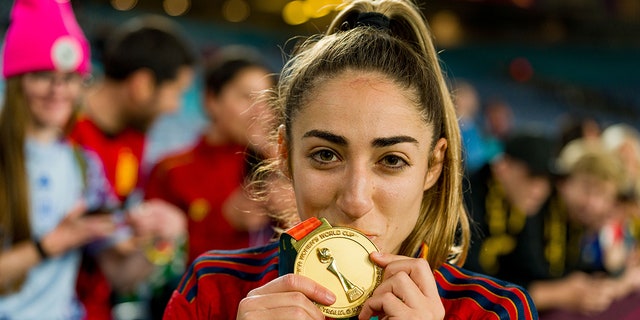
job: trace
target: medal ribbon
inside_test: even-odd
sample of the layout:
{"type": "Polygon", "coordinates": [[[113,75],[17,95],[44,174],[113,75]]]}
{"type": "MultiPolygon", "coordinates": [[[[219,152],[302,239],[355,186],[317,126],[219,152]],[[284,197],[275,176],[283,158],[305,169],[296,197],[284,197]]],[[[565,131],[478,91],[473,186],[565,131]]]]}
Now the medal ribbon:
{"type": "Polygon", "coordinates": [[[321,225],[322,223],[318,218],[312,217],[296,225],[285,232],[286,233],[296,240],[299,241],[321,225]]]}

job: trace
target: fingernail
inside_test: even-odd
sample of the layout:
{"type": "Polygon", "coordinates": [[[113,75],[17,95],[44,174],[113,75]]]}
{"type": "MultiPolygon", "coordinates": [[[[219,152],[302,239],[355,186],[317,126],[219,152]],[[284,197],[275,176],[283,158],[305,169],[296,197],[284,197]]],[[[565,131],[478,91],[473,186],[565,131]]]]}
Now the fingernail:
{"type": "Polygon", "coordinates": [[[330,302],[329,305],[335,303],[336,299],[335,295],[331,292],[327,292],[326,291],[325,296],[326,301],[330,302]]]}

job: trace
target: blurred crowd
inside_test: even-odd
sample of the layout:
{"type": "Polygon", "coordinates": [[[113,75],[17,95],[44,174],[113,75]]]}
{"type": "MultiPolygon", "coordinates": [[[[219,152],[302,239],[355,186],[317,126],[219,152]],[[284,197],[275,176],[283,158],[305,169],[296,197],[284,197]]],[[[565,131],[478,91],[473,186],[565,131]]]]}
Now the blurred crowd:
{"type": "MultiPolygon", "coordinates": [[[[579,315],[592,316],[620,307],[615,302],[628,299],[627,305],[637,303],[640,286],[640,258],[637,245],[640,233],[640,134],[636,128],[624,123],[615,123],[602,126],[597,118],[577,118],[569,116],[557,120],[558,133],[551,133],[525,121],[518,126],[514,125],[513,113],[506,101],[489,99],[484,103],[471,83],[459,80],[452,91],[456,105],[463,138],[466,180],[465,202],[472,221],[473,235],[465,268],[519,284],[528,289],[543,319],[572,319],[579,315]]],[[[603,317],[622,318],[626,310],[616,316],[609,314],[603,317]]]]}
{"type": "MultiPolygon", "coordinates": [[[[226,46],[206,55],[199,54],[174,21],[159,17],[137,17],[122,25],[107,38],[102,56],[103,76],[89,81],[91,58],[86,38],[75,21],[69,1],[15,0],[10,28],[4,38],[2,67],[6,87],[0,121],[0,319],[35,319],[46,313],[56,319],[161,319],[165,306],[187,266],[202,253],[215,249],[237,249],[266,244],[285,226],[275,225],[270,214],[296,207],[287,182],[273,176],[268,192],[258,199],[252,195],[250,179],[259,162],[276,156],[271,133],[273,116],[258,97],[259,92],[272,88],[278,78],[257,50],[242,46],[226,46]],[[199,78],[204,85],[199,98],[208,123],[196,141],[146,167],[144,157],[149,130],[161,116],[178,110],[183,93],[199,78]]],[[[466,208],[472,220],[472,240],[464,268],[522,285],[529,291],[542,318],[590,317],[626,307],[640,305],[640,132],[626,123],[601,124],[597,118],[557,119],[557,132],[549,133],[518,119],[509,102],[498,97],[483,97],[471,82],[453,78],[452,93],[462,134],[465,177],[464,191],[466,208]]]]}
{"type": "Polygon", "coordinates": [[[187,265],[200,254],[211,249],[236,249],[263,244],[271,239],[273,233],[266,210],[274,210],[249,196],[245,183],[260,160],[272,156],[266,133],[270,117],[264,107],[254,103],[255,94],[274,85],[273,74],[259,53],[248,47],[232,47],[221,49],[205,57],[199,55],[180,27],[170,19],[158,16],[137,17],[118,27],[109,37],[101,53],[103,74],[99,79],[91,79],[91,55],[88,41],[75,20],[70,1],[17,0],[12,10],[10,27],[4,38],[2,67],[5,84],[0,135],[0,206],[0,319],[140,319],[161,318],[165,305],[187,265]],[[153,167],[145,167],[144,157],[150,129],[160,116],[177,111],[185,91],[193,84],[196,72],[202,69],[205,85],[200,101],[211,125],[204,129],[198,143],[160,161],[153,167]]]}

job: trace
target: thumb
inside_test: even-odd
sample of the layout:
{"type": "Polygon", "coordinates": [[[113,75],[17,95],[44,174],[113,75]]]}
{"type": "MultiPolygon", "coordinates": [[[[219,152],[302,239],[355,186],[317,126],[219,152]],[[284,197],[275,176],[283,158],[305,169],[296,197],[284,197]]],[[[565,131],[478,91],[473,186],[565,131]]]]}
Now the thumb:
{"type": "Polygon", "coordinates": [[[412,258],[404,256],[399,255],[395,255],[386,253],[376,252],[372,252],[369,256],[371,261],[380,267],[384,268],[389,264],[392,262],[402,260],[407,260],[412,258]]]}
{"type": "Polygon", "coordinates": [[[86,212],[87,208],[87,206],[84,200],[79,200],[70,209],[65,217],[65,220],[74,220],[80,217],[86,212]]]}

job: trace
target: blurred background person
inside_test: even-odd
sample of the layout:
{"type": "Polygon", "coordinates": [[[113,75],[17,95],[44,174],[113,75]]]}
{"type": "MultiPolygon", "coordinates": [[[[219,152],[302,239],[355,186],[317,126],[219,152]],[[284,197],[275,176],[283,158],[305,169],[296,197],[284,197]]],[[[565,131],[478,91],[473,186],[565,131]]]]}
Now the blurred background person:
{"type": "Polygon", "coordinates": [[[529,289],[543,318],[560,319],[604,313],[602,317],[626,317],[628,312],[639,312],[630,305],[637,305],[638,297],[617,306],[615,301],[635,295],[640,288],[640,276],[637,257],[634,252],[636,246],[625,225],[620,220],[616,210],[624,176],[624,171],[618,158],[604,149],[601,143],[587,139],[577,139],[567,144],[559,156],[557,167],[558,178],[556,183],[557,193],[550,202],[547,212],[543,212],[544,251],[539,253],[537,258],[545,261],[547,267],[545,278],[531,279],[529,289]]]}
{"type": "Polygon", "coordinates": [[[624,172],[620,161],[613,154],[606,151],[599,142],[577,139],[570,142],[563,149],[558,159],[558,173],[557,186],[558,194],[557,205],[554,209],[552,218],[560,219],[564,216],[571,229],[567,237],[576,237],[577,240],[569,240],[569,243],[580,243],[580,247],[568,248],[564,264],[567,269],[576,269],[586,272],[606,272],[617,275],[624,266],[619,264],[612,265],[607,263],[607,254],[599,236],[601,230],[620,218],[617,214],[616,208],[617,202],[623,188],[624,172]]]}
{"type": "Polygon", "coordinates": [[[540,218],[539,213],[550,196],[552,189],[550,165],[552,161],[553,140],[538,131],[517,131],[507,138],[504,152],[469,178],[469,184],[465,191],[465,204],[472,219],[472,237],[469,253],[464,266],[470,270],[491,275],[526,286],[521,276],[535,271],[540,261],[529,259],[529,252],[541,250],[537,247],[543,235],[539,232],[540,218]]]}
{"type": "Polygon", "coordinates": [[[565,114],[560,119],[558,123],[558,130],[559,142],[556,147],[555,156],[558,156],[564,147],[574,140],[579,139],[588,144],[594,143],[599,145],[602,131],[600,123],[594,117],[588,116],[576,116],[569,114],[565,114]]]}
{"type": "Polygon", "coordinates": [[[483,127],[485,139],[485,146],[488,159],[492,159],[504,151],[504,145],[509,136],[511,135],[514,129],[514,115],[511,107],[504,99],[497,97],[492,97],[485,103],[482,109],[483,127]]]}
{"type": "Polygon", "coordinates": [[[118,207],[118,202],[106,178],[98,156],[68,141],[66,133],[73,120],[90,69],[89,45],[76,21],[69,1],[41,0],[17,0],[12,8],[12,21],[7,34],[2,56],[3,74],[7,81],[4,104],[0,118],[0,249],[0,319],[84,319],[85,311],[76,296],[75,285],[81,257],[81,248],[93,248],[92,252],[101,257],[110,257],[117,253],[119,259],[99,259],[117,271],[109,281],[134,285],[147,277],[147,264],[139,264],[145,258],[138,252],[122,253],[114,244],[124,240],[129,230],[120,218],[98,210],[95,215],[89,213],[97,209],[118,207]]]}
{"type": "MultiPolygon", "coordinates": [[[[195,146],[162,159],[151,172],[144,195],[149,199],[162,199],[179,207],[186,215],[188,222],[187,261],[188,265],[201,254],[214,249],[238,249],[266,244],[273,234],[267,213],[260,202],[250,198],[245,183],[254,166],[262,159],[274,156],[275,149],[271,147],[267,138],[272,120],[264,103],[256,100],[257,94],[274,86],[274,78],[260,54],[252,48],[244,46],[227,46],[210,56],[204,70],[205,89],[203,99],[204,111],[210,121],[195,146]]],[[[160,317],[169,298],[182,274],[176,274],[171,285],[167,286],[166,297],[156,308],[160,317]]]]}
{"type": "Polygon", "coordinates": [[[637,242],[640,241],[640,132],[628,124],[621,123],[609,126],[604,131],[602,137],[603,143],[607,149],[619,156],[625,170],[625,180],[623,193],[620,198],[619,205],[623,217],[630,225],[631,231],[637,242]]]}
{"type": "Polygon", "coordinates": [[[625,173],[625,180],[623,183],[623,198],[632,202],[638,202],[637,197],[640,191],[640,132],[636,129],[628,124],[618,123],[606,127],[602,134],[602,142],[604,146],[608,151],[612,152],[618,156],[623,166],[625,173]]]}
{"type": "Polygon", "coordinates": [[[482,128],[479,124],[478,114],[480,105],[480,99],[476,90],[469,82],[459,80],[452,90],[456,112],[461,131],[465,172],[472,173],[476,171],[488,162],[491,156],[490,151],[486,142],[482,128]]]}
{"type": "Polygon", "coordinates": [[[484,130],[487,135],[501,142],[504,142],[512,132],[514,125],[513,120],[514,117],[512,109],[506,101],[497,97],[489,98],[482,109],[482,117],[484,120],[484,130]]]}
{"type": "MultiPolygon", "coordinates": [[[[150,261],[166,266],[171,260],[172,248],[178,246],[186,231],[184,215],[177,207],[160,200],[153,200],[141,204],[145,180],[145,170],[141,167],[146,141],[146,132],[161,114],[175,111],[179,106],[182,95],[192,81],[197,58],[192,48],[182,36],[176,24],[170,20],[159,16],[145,16],[131,19],[116,29],[106,41],[102,57],[104,77],[89,90],[83,102],[82,114],[72,130],[71,137],[77,143],[97,153],[104,163],[107,177],[123,207],[137,213],[129,216],[130,222],[139,231],[134,242],[120,245],[123,251],[145,249],[150,261]]],[[[87,310],[89,319],[110,319],[112,300],[118,300],[102,273],[118,273],[118,269],[108,270],[99,268],[93,259],[85,255],[78,282],[78,293],[87,310]]],[[[126,292],[136,292],[131,287],[126,292]]],[[[119,259],[115,256],[109,259],[119,259]]]]}
{"type": "Polygon", "coordinates": [[[84,216],[85,209],[103,205],[110,191],[102,172],[101,164],[74,147],[64,136],[64,131],[71,122],[83,88],[83,80],[90,70],[89,45],[75,19],[69,2],[17,0],[12,9],[12,19],[3,50],[3,75],[7,81],[4,104],[0,118],[0,256],[0,319],[36,319],[41,318],[82,319],[83,311],[76,298],[74,287],[80,260],[80,248],[90,242],[109,235],[116,229],[109,216],[84,216]],[[90,181],[82,175],[92,176],[90,181]]]}
{"type": "MultiPolygon", "coordinates": [[[[615,301],[635,296],[640,282],[635,240],[631,237],[629,225],[619,219],[617,208],[623,172],[619,161],[613,154],[605,152],[598,138],[580,139],[570,142],[563,149],[557,162],[553,161],[554,144],[551,139],[517,134],[507,140],[504,156],[495,160],[491,165],[492,178],[479,179],[474,175],[470,180],[470,191],[466,196],[467,205],[477,227],[465,267],[522,285],[529,290],[543,319],[565,319],[613,311],[615,301]],[[520,163],[513,163],[513,158],[519,159],[520,163]]],[[[621,316],[633,311],[629,304],[636,300],[623,304],[621,316]]]]}
{"type": "Polygon", "coordinates": [[[617,260],[627,264],[634,259],[627,256],[634,255],[638,258],[640,250],[638,243],[640,243],[640,132],[628,124],[618,123],[609,126],[605,128],[602,134],[602,143],[605,149],[619,159],[623,169],[623,179],[620,193],[618,197],[616,212],[616,218],[605,229],[609,246],[616,248],[619,255],[622,259],[617,260]],[[626,239],[619,236],[622,231],[627,231],[633,238],[631,244],[620,242],[626,239]]]}

